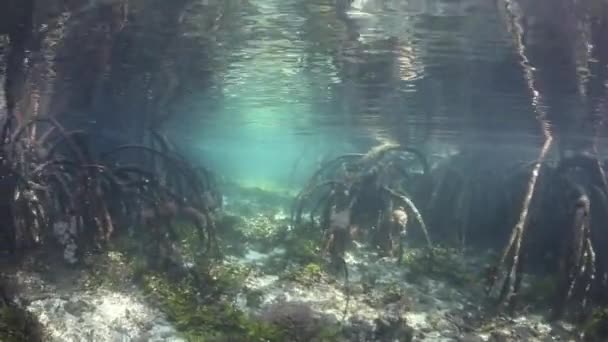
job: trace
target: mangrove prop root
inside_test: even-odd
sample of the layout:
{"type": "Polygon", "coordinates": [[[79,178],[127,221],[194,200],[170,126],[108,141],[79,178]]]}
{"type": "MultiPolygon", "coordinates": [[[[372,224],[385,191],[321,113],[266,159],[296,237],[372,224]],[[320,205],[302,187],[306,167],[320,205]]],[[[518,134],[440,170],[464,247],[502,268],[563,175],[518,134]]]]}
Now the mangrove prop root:
{"type": "Polygon", "coordinates": [[[393,232],[395,223],[393,216],[394,202],[403,203],[403,208],[413,213],[420,225],[430,248],[431,242],[426,225],[419,210],[411,199],[401,190],[403,186],[415,178],[409,176],[408,156],[413,155],[416,162],[422,165],[423,176],[430,180],[428,164],[421,153],[413,149],[405,149],[397,145],[382,145],[371,149],[367,154],[349,154],[340,156],[327,162],[316,171],[296,197],[291,209],[291,221],[294,229],[315,228],[317,215],[320,219],[320,227],[323,234],[321,250],[324,255],[329,254],[332,265],[344,269],[347,301],[343,315],[347,315],[349,298],[348,271],[344,255],[349,243],[355,235],[361,233],[371,242],[386,247],[394,254],[396,248],[399,260],[402,255],[403,243],[402,238],[406,229],[405,220],[397,233],[393,232]],[[307,211],[311,224],[302,224],[303,213],[307,211]],[[375,222],[368,221],[375,216],[375,222]],[[365,234],[365,229],[369,229],[369,234],[365,234]]]}
{"type": "MultiPolygon", "coordinates": [[[[171,150],[172,146],[156,132],[156,143],[162,151],[140,145],[121,145],[100,156],[91,149],[85,132],[79,130],[67,132],[57,120],[45,117],[33,119],[15,128],[5,121],[4,125],[6,140],[0,147],[0,174],[3,180],[0,202],[7,204],[1,206],[2,227],[7,239],[9,252],[15,255],[16,247],[42,245],[53,237],[52,231],[55,223],[68,223],[74,226],[77,249],[80,255],[90,248],[102,248],[112,237],[119,226],[139,226],[151,220],[150,214],[140,212],[146,208],[155,207],[159,203],[170,203],[164,207],[174,208],[164,213],[162,208],[153,210],[159,222],[171,217],[182,217],[191,222],[200,237],[203,257],[207,257],[209,252],[219,255],[212,212],[216,207],[213,195],[218,196],[210,172],[200,172],[178,154],[171,150]],[[123,166],[110,158],[125,150],[144,151],[161,161],[162,169],[150,170],[136,160],[136,165],[123,166]],[[168,176],[172,180],[167,183],[160,182],[168,176]],[[40,123],[44,129],[34,129],[40,123]]],[[[176,234],[172,234],[170,226],[150,227],[157,233],[150,234],[158,241],[166,240],[167,233],[170,241],[175,241],[176,234]]]]}
{"type": "Polygon", "coordinates": [[[342,268],[344,273],[345,287],[345,293],[346,297],[345,306],[344,308],[342,320],[344,321],[345,320],[348,313],[349,306],[351,297],[351,294],[349,280],[349,275],[347,263],[343,257],[338,257],[337,260],[340,265],[342,268]]]}
{"type": "Polygon", "coordinates": [[[506,258],[511,255],[513,259],[509,270],[504,280],[506,289],[498,300],[501,306],[506,304],[511,305],[516,293],[516,284],[517,274],[521,272],[520,267],[521,248],[527,222],[530,205],[536,190],[537,181],[544,161],[551,146],[552,141],[552,137],[548,136],[541,150],[537,163],[535,164],[529,179],[518,221],[513,228],[509,241],[502,254],[496,271],[500,271],[504,266],[506,258]]]}
{"type": "Polygon", "coordinates": [[[155,205],[153,209],[146,209],[142,211],[141,215],[145,222],[152,224],[154,220],[158,220],[162,222],[169,222],[177,218],[184,218],[191,222],[195,227],[197,231],[201,245],[205,247],[205,252],[217,255],[218,251],[215,230],[215,226],[211,217],[192,207],[187,207],[181,206],[174,202],[167,202],[160,205],[155,205]]]}
{"type": "MultiPolygon", "coordinates": [[[[11,143],[9,149],[10,156],[14,156],[16,152],[16,145],[20,142],[24,142],[21,138],[28,128],[38,123],[43,122],[49,123],[53,127],[60,133],[63,139],[67,144],[74,156],[76,156],[80,161],[84,160],[81,149],[75,144],[73,140],[70,136],[71,134],[65,130],[59,122],[53,118],[45,117],[41,117],[30,120],[23,125],[16,130],[11,139],[11,143]]],[[[31,143],[37,143],[32,141],[31,143]]]]}
{"type": "Polygon", "coordinates": [[[536,191],[538,178],[543,164],[552,145],[553,137],[550,131],[541,93],[536,89],[534,69],[531,64],[526,52],[526,47],[524,43],[524,30],[520,20],[522,20],[515,3],[511,0],[504,0],[503,5],[508,18],[508,24],[514,39],[515,46],[520,58],[520,63],[531,97],[531,103],[534,109],[544,137],[544,142],[529,179],[518,221],[513,228],[509,241],[502,255],[496,270],[500,271],[504,266],[505,261],[509,253],[512,257],[512,265],[508,271],[504,281],[504,287],[506,289],[499,299],[499,307],[508,304],[512,306],[516,295],[518,278],[521,273],[521,248],[527,222],[531,201],[536,191]]]}
{"type": "Polygon", "coordinates": [[[591,207],[590,200],[581,187],[577,187],[580,195],[575,204],[575,210],[573,222],[570,232],[572,240],[565,243],[560,268],[560,281],[559,300],[553,313],[553,318],[560,318],[568,301],[572,298],[577,287],[582,286],[582,303],[583,310],[586,306],[588,297],[592,282],[596,275],[595,262],[596,257],[594,249],[592,245],[590,228],[591,218],[591,207]],[[587,280],[579,286],[577,284],[581,281],[587,280]],[[582,278],[586,276],[586,280],[582,278]]]}

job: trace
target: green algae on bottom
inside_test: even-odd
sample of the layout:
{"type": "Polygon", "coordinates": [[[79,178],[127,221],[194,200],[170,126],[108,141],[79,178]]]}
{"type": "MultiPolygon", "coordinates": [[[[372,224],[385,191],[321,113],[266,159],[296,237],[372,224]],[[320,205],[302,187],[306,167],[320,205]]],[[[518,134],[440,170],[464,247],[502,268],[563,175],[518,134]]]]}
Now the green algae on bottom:
{"type": "Polygon", "coordinates": [[[319,282],[323,278],[324,274],[323,269],[321,265],[316,263],[310,263],[302,267],[299,267],[287,272],[281,276],[282,278],[299,283],[306,286],[311,286],[319,282]]]}
{"type": "Polygon", "coordinates": [[[604,341],[608,340],[608,307],[601,307],[593,310],[591,314],[587,320],[582,324],[581,331],[584,336],[584,341],[604,341]]]}
{"type": "Polygon", "coordinates": [[[208,302],[203,302],[200,295],[190,281],[186,279],[178,282],[173,282],[159,274],[148,274],[143,277],[143,283],[144,291],[149,298],[159,304],[160,308],[167,314],[168,318],[183,335],[189,341],[284,341],[283,335],[279,328],[251,318],[226,299],[218,298],[208,302]]]}
{"type": "Polygon", "coordinates": [[[116,288],[116,284],[123,284],[126,277],[140,286],[149,302],[166,314],[167,318],[187,341],[261,341],[284,341],[281,331],[277,328],[249,317],[248,315],[234,305],[233,300],[242,289],[244,281],[250,271],[247,267],[237,264],[207,262],[193,265],[189,274],[176,276],[162,270],[153,271],[148,267],[146,258],[130,248],[134,242],[127,238],[120,242],[122,249],[131,250],[131,254],[111,250],[94,264],[98,267],[88,273],[86,285],[90,288],[97,287],[116,288]],[[193,273],[197,273],[198,279],[194,280],[193,273]]]}
{"type": "Polygon", "coordinates": [[[467,268],[465,264],[461,253],[457,249],[435,246],[431,249],[418,249],[406,251],[403,258],[403,262],[411,271],[410,276],[421,276],[432,277],[445,280],[457,286],[468,286],[474,283],[479,283],[480,279],[467,268]]]}
{"type": "Polygon", "coordinates": [[[38,321],[33,316],[33,315],[25,310],[15,306],[2,303],[0,309],[0,341],[7,342],[34,342],[43,341],[43,330],[38,321]]]}

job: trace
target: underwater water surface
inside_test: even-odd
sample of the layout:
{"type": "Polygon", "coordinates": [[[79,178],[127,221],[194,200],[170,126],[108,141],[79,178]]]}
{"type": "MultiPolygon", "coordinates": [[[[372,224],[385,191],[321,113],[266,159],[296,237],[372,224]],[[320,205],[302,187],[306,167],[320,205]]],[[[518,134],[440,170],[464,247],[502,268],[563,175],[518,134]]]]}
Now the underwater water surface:
{"type": "Polygon", "coordinates": [[[524,143],[533,148],[537,147],[540,133],[509,35],[494,5],[484,1],[451,1],[357,1],[353,2],[295,1],[249,1],[234,19],[245,24],[219,38],[219,43],[228,53],[222,56],[226,67],[216,73],[218,92],[199,93],[195,88],[189,99],[189,119],[176,123],[175,136],[196,154],[208,160],[222,171],[249,182],[274,183],[284,186],[295,168],[305,174],[318,165],[319,159],[349,152],[358,152],[380,143],[402,143],[432,150],[444,150],[451,145],[496,143],[497,139],[507,145],[524,143]]]}

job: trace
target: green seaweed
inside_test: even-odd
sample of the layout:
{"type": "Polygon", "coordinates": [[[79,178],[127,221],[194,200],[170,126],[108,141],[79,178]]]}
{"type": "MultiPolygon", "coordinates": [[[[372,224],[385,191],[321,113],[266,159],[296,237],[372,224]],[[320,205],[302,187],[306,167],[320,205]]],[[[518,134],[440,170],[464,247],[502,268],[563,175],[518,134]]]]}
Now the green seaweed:
{"type": "Polygon", "coordinates": [[[262,290],[256,290],[246,289],[245,292],[245,296],[248,308],[249,307],[254,308],[258,308],[261,306],[264,294],[262,290]]]}
{"type": "Polygon", "coordinates": [[[188,280],[177,282],[172,282],[160,275],[145,275],[144,280],[144,291],[149,298],[157,302],[169,318],[188,341],[284,341],[281,330],[266,323],[258,321],[249,317],[228,301],[219,299],[213,302],[202,302],[197,291],[188,280]]]}
{"type": "Polygon", "coordinates": [[[246,242],[245,235],[238,227],[244,225],[244,220],[240,216],[225,214],[218,215],[217,224],[218,229],[218,238],[221,246],[224,251],[232,255],[243,256],[246,249],[244,247],[246,242]]]}
{"type": "MultiPolygon", "coordinates": [[[[233,300],[238,293],[242,291],[251,268],[235,263],[214,263],[196,259],[189,273],[176,278],[165,272],[151,271],[144,256],[138,254],[136,249],[130,248],[136,242],[126,238],[119,247],[132,253],[110,252],[95,263],[96,267],[88,274],[89,286],[115,286],[121,283],[124,278],[134,279],[141,287],[148,300],[163,311],[187,341],[284,341],[281,331],[273,326],[253,319],[234,305],[233,300]]],[[[195,241],[196,236],[188,233],[190,227],[185,224],[176,226],[176,230],[181,239],[182,251],[195,251],[194,245],[189,245],[188,240],[195,241]]],[[[256,295],[252,292],[249,297],[253,300],[256,295]]]]}
{"type": "Polygon", "coordinates": [[[275,247],[284,237],[287,226],[287,219],[275,219],[273,212],[267,213],[256,213],[244,218],[231,215],[224,215],[220,220],[218,224],[220,232],[220,240],[224,248],[236,255],[242,255],[246,245],[252,245],[257,249],[263,251],[267,251],[275,247]]]}
{"type": "Polygon", "coordinates": [[[300,230],[296,231],[292,231],[288,237],[284,242],[286,253],[290,261],[303,265],[311,263],[321,263],[322,259],[319,246],[321,241],[320,237],[316,234],[306,234],[305,231],[300,230]]]}
{"type": "Polygon", "coordinates": [[[418,250],[410,250],[405,252],[403,258],[403,263],[410,269],[412,277],[424,276],[436,278],[445,280],[457,286],[469,286],[479,282],[475,274],[467,268],[460,253],[455,249],[435,246],[430,249],[418,250]]]}
{"type": "Polygon", "coordinates": [[[608,307],[597,307],[592,312],[582,325],[581,330],[583,336],[583,340],[591,342],[598,341],[604,341],[608,340],[608,307]]]}
{"type": "Polygon", "coordinates": [[[336,342],[344,340],[343,336],[343,332],[341,328],[337,325],[328,325],[323,326],[319,331],[317,337],[317,342],[336,342]]]}
{"type": "Polygon", "coordinates": [[[101,287],[119,291],[124,288],[126,284],[135,278],[136,272],[140,272],[141,268],[145,268],[146,264],[141,264],[141,258],[130,260],[121,252],[111,250],[90,260],[91,266],[85,274],[83,281],[84,288],[93,289],[101,287]]]}
{"type": "Polygon", "coordinates": [[[209,293],[215,293],[216,296],[229,294],[234,295],[238,293],[242,288],[251,270],[249,267],[239,264],[234,264],[224,263],[209,267],[205,275],[206,279],[206,291],[209,293]]]}
{"type": "Polygon", "coordinates": [[[43,337],[42,328],[38,321],[32,316],[32,314],[16,306],[2,303],[0,309],[0,341],[7,342],[32,342],[43,341],[43,337]]]}
{"type": "Polygon", "coordinates": [[[390,303],[397,302],[404,298],[405,296],[403,289],[396,283],[392,283],[383,289],[382,297],[381,301],[383,305],[385,305],[390,303]]]}
{"type": "Polygon", "coordinates": [[[245,220],[245,224],[239,227],[242,231],[244,235],[245,241],[249,244],[262,251],[268,251],[277,246],[278,243],[284,238],[288,223],[286,219],[275,219],[273,213],[269,213],[265,214],[257,214],[245,220]]]}
{"type": "Polygon", "coordinates": [[[298,267],[288,272],[282,276],[282,278],[299,283],[306,286],[311,286],[317,283],[323,279],[324,273],[321,265],[316,263],[310,263],[302,267],[298,267]]]}

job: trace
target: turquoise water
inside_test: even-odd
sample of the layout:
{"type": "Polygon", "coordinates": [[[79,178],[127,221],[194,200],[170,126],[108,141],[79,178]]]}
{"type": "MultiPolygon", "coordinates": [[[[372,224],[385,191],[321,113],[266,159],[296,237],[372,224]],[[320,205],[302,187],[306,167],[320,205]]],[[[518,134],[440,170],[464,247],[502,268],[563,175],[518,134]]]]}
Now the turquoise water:
{"type": "MultiPolygon", "coordinates": [[[[491,146],[533,151],[541,148],[543,133],[538,119],[538,108],[544,108],[550,128],[565,147],[587,144],[603,114],[605,89],[602,62],[606,52],[592,23],[583,20],[596,9],[590,0],[571,10],[566,0],[551,13],[549,2],[522,1],[498,3],[481,0],[452,1],[342,0],[229,0],[180,1],[179,3],[135,2],[124,8],[121,1],[89,2],[86,6],[76,5],[67,12],[60,5],[37,6],[36,16],[52,18],[40,30],[49,30],[49,38],[69,34],[65,44],[45,43],[41,54],[32,54],[35,67],[28,68],[26,88],[42,100],[34,106],[24,100],[22,112],[32,109],[78,123],[87,122],[94,132],[124,140],[138,140],[143,130],[158,116],[168,116],[171,137],[187,154],[225,177],[244,183],[280,188],[296,187],[320,162],[341,153],[362,152],[380,143],[398,143],[417,148],[432,156],[476,146],[491,146]],[[105,19],[102,4],[112,5],[116,17],[105,19]],[[520,47],[512,26],[515,21],[522,25],[520,47]],[[511,3],[519,19],[513,20],[504,10],[511,3]],[[536,92],[543,98],[540,104],[532,97],[536,92]],[[534,72],[532,82],[526,77],[526,70],[534,72]],[[521,47],[528,60],[522,65],[521,47]],[[103,24],[89,25],[99,19],[103,24]]],[[[0,37],[3,52],[8,46],[8,36],[0,37]]]]}
{"type": "Polygon", "coordinates": [[[519,74],[500,81],[501,73],[511,73],[513,54],[510,39],[494,6],[484,1],[353,1],[281,1],[257,0],[235,5],[231,14],[232,25],[215,38],[214,45],[221,48],[212,91],[193,89],[187,105],[187,118],[175,123],[174,137],[218,173],[247,184],[257,183],[282,188],[299,185],[322,160],[342,153],[359,152],[379,143],[401,143],[439,154],[458,145],[485,142],[490,135],[530,137],[531,144],[538,133],[519,74]]]}
{"type": "Polygon", "coordinates": [[[608,4],[604,0],[10,0],[0,5],[0,119],[3,138],[0,148],[0,252],[5,256],[0,274],[0,324],[12,318],[11,312],[29,313],[59,341],[78,341],[83,334],[94,340],[216,340],[216,333],[231,341],[315,341],[312,335],[334,335],[327,341],[526,341],[571,340],[577,335],[605,342],[608,294],[608,192],[605,127],[608,104],[608,4]]]}

